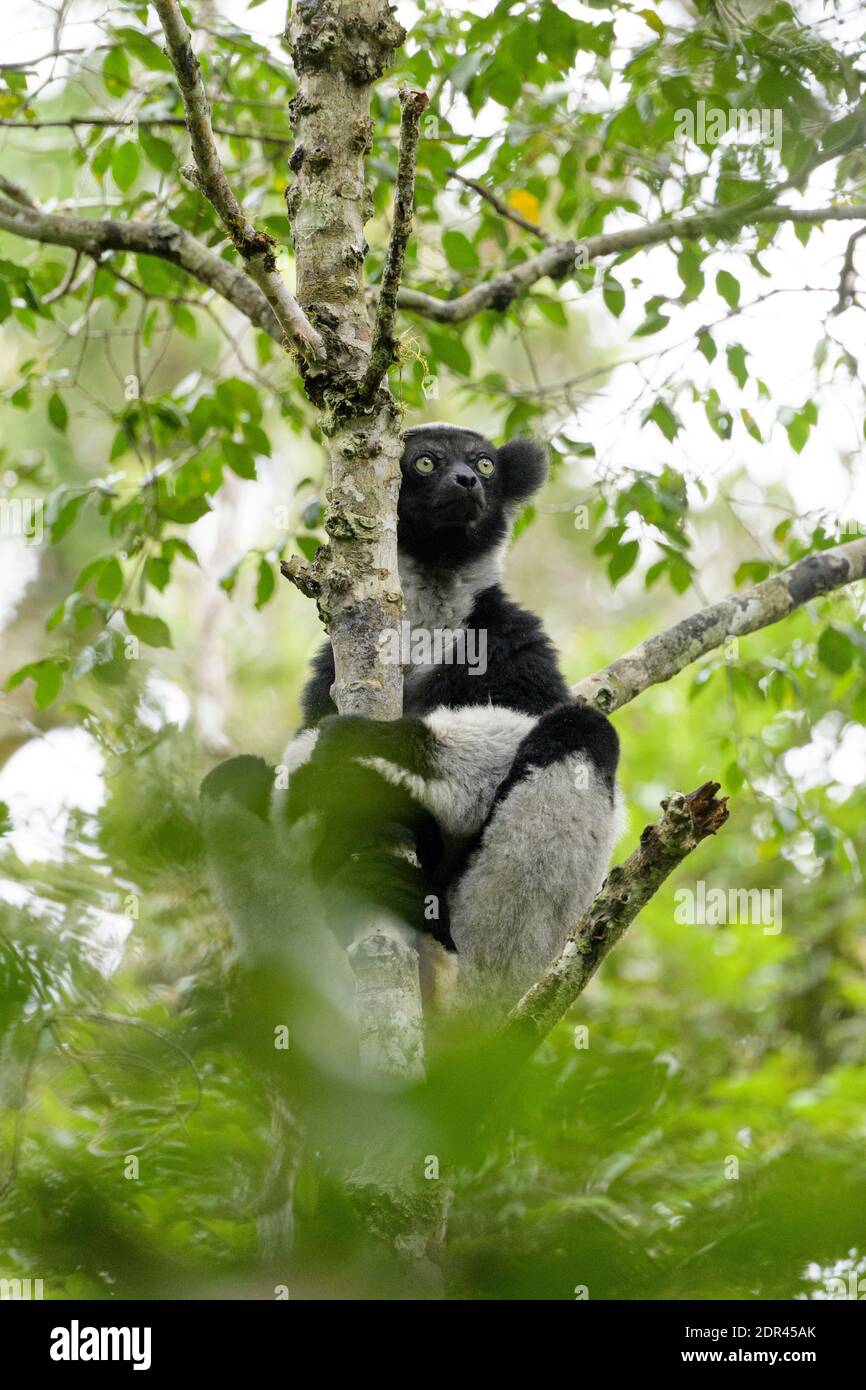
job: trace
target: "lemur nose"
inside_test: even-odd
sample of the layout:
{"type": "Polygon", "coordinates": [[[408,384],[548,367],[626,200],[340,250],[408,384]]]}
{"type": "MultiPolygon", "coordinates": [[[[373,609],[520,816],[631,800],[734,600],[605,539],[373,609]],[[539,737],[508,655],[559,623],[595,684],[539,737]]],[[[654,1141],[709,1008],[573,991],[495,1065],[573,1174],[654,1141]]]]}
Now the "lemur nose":
{"type": "Polygon", "coordinates": [[[478,486],[478,479],[475,473],[467,470],[455,473],[454,481],[460,486],[468,490],[472,490],[478,486]]]}

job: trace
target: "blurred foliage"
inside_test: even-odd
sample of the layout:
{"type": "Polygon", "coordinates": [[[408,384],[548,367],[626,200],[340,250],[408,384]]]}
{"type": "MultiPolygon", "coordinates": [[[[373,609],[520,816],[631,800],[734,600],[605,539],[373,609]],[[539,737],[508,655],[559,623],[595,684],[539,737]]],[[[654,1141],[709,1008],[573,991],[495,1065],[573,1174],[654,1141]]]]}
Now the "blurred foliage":
{"type": "MultiPolygon", "coordinates": [[[[866,1244],[863,778],[866,658],[861,595],[844,591],[704,662],[618,714],[633,839],[667,791],[719,775],[734,798],[732,820],[651,903],[578,1005],[494,1107],[479,1113],[486,1078],[465,1037],[438,1058],[432,1088],[401,1098],[308,1076],[304,1098],[312,1138],[299,1176],[296,1250],[264,1275],[255,1258],[255,1216],[268,1163],[269,1100],[239,1041],[250,1000],[241,998],[202,863],[195,790],[204,771],[231,746],[276,757],[292,725],[315,619],[277,580],[277,560],[294,548],[311,557],[322,534],[316,424],[287,359],[171,264],[117,252],[98,264],[4,235],[0,273],[4,485],[10,499],[44,498],[45,543],[15,552],[24,576],[5,615],[0,847],[0,1275],[43,1277],[50,1297],[187,1296],[289,1285],[293,1296],[402,1296],[413,1288],[370,1242],[340,1179],[346,1156],[398,1127],[420,1178],[431,1155],[452,1191],[448,1292],[468,1298],[640,1298],[787,1298],[822,1294],[828,1269],[860,1271],[866,1244]],[[673,893],[702,877],[709,885],[782,889],[784,927],[678,925],[673,893]],[[17,838],[31,813],[13,794],[14,768],[41,746],[35,794],[57,779],[68,789],[45,848],[17,838]],[[75,761],[84,747],[98,760],[101,795],[86,809],[77,802],[75,761]]],[[[455,328],[408,316],[393,387],[409,412],[470,420],[500,437],[533,428],[551,434],[556,468],[549,493],[520,519],[513,588],[546,617],[576,680],[731,584],[745,585],[847,534],[829,514],[800,515],[780,481],[748,528],[697,464],[672,463],[674,446],[702,458],[689,411],[697,403],[714,438],[742,447],[784,434],[795,457],[808,445],[834,392],[863,420],[861,365],[827,332],[816,345],[813,378],[789,405],[772,399],[755,356],[728,331],[745,305],[726,250],[763,275],[762,254],[788,232],[769,224],[674,247],[678,286],[626,253],[455,328]],[[638,404],[647,456],[624,467],[586,440],[573,394],[545,380],[550,362],[602,381],[611,362],[586,340],[585,315],[635,315],[638,352],[695,300],[708,307],[694,344],[712,387],[675,373],[638,404]]],[[[461,167],[553,234],[578,238],[618,225],[623,214],[670,215],[745,200],[844,140],[863,106],[863,53],[832,30],[844,6],[749,5],[749,18],[710,0],[658,9],[500,2],[485,15],[419,2],[407,48],[374,96],[369,279],[380,275],[393,181],[400,79],[425,86],[433,98],[418,157],[418,229],[405,272],[410,285],[449,298],[537,251],[537,242],[448,178],[461,167]],[[770,107],[782,110],[782,143],[676,141],[676,118],[702,102],[725,110],[770,107]]],[[[98,21],[98,39],[44,92],[33,73],[1,70],[0,115],[34,127],[10,138],[3,167],[39,201],[77,215],[173,220],[234,260],[207,204],[177,173],[187,154],[179,99],[147,5],[118,2],[98,21]]],[[[284,192],[292,83],[280,43],[213,14],[195,31],[228,173],[258,223],[287,245],[284,192]]],[[[822,171],[841,202],[863,181],[862,145],[822,171]]]]}

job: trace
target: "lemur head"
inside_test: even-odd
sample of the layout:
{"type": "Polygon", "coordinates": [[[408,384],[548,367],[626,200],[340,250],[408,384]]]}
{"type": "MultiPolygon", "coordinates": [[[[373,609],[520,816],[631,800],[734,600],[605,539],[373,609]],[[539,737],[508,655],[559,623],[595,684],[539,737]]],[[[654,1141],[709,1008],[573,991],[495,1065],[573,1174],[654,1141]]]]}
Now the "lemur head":
{"type": "Polygon", "coordinates": [[[427,424],[406,431],[398,514],[398,540],[400,549],[417,560],[453,564],[470,560],[491,550],[504,539],[516,509],[540,487],[547,474],[546,450],[538,441],[516,438],[498,449],[478,432],[448,424],[427,424]]]}

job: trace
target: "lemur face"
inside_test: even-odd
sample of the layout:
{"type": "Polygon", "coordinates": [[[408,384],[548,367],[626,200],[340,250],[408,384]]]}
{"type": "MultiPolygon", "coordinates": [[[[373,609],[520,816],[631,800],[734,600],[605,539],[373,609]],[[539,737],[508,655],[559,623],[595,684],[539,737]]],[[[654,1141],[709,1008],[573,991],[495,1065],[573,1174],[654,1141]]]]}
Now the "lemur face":
{"type": "Polygon", "coordinates": [[[426,425],[406,431],[398,514],[398,539],[401,548],[420,560],[442,560],[450,563],[480,555],[500,542],[507,532],[510,519],[518,505],[538,489],[546,474],[546,450],[531,440],[515,440],[497,450],[489,440],[474,431],[451,425],[426,425]]]}

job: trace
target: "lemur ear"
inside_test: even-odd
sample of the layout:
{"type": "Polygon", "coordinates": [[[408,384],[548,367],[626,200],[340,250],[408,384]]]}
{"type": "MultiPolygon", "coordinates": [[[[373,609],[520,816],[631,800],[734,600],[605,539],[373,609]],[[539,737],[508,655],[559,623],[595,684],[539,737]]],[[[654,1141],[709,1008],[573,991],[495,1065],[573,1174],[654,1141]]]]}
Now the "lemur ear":
{"type": "Polygon", "coordinates": [[[497,455],[497,466],[501,473],[502,496],[508,501],[519,503],[524,501],[536,492],[546,479],[548,471],[547,447],[535,439],[519,438],[510,441],[499,449],[497,455]]]}

